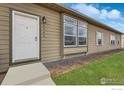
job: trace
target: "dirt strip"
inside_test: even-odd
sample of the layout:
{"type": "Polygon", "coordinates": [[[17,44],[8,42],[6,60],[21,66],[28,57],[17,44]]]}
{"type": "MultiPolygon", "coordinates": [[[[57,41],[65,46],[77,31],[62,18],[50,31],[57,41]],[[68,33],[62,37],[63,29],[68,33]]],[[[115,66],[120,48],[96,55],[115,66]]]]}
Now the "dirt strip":
{"type": "Polygon", "coordinates": [[[4,78],[6,74],[7,73],[0,73],[0,83],[1,85],[2,81],[4,78]]]}
{"type": "Polygon", "coordinates": [[[104,52],[91,54],[85,56],[69,59],[68,59],[56,62],[47,63],[45,64],[48,69],[51,73],[51,74],[55,76],[55,75],[59,75],[70,71],[74,69],[78,68],[82,65],[90,64],[90,63],[95,61],[96,60],[103,58],[107,56],[111,56],[113,54],[124,50],[120,49],[117,49],[119,50],[113,50],[104,52]]]}

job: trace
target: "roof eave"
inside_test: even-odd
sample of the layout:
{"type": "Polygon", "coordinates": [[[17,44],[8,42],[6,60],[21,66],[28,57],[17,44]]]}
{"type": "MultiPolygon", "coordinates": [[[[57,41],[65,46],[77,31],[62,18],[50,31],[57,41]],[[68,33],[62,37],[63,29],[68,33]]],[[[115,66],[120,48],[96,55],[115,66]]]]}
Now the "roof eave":
{"type": "Polygon", "coordinates": [[[65,13],[70,12],[72,15],[77,16],[81,18],[89,23],[102,27],[114,32],[121,34],[124,34],[124,33],[121,32],[107,25],[97,21],[96,20],[81,13],[77,11],[66,7],[60,4],[56,3],[44,3],[46,4],[41,4],[39,5],[43,5],[50,8],[60,12],[64,12],[65,13]],[[51,8],[51,6],[52,6],[52,7],[51,8]]]}

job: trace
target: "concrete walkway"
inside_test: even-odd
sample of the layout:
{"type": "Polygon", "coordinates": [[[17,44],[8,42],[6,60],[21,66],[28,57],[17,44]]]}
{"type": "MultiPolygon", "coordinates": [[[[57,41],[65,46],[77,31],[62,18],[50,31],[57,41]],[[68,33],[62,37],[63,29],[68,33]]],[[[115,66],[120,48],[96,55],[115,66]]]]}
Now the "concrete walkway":
{"type": "Polygon", "coordinates": [[[2,85],[55,85],[55,84],[52,79],[51,80],[50,74],[46,67],[40,62],[38,63],[37,63],[25,65],[13,67],[10,67],[2,83],[2,85]]]}

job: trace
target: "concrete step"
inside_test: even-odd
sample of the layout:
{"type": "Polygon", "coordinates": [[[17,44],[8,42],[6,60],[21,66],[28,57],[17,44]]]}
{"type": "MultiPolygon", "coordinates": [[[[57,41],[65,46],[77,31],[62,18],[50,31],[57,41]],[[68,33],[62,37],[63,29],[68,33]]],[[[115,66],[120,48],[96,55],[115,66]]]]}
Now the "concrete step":
{"type": "MultiPolygon", "coordinates": [[[[30,64],[20,66],[12,67],[10,67],[2,83],[2,85],[29,85],[34,83],[34,85],[36,81],[37,82],[50,78],[51,78],[50,75],[50,74],[46,67],[40,62],[36,63],[30,64]]],[[[47,82],[46,83],[47,85],[47,82]]]]}
{"type": "Polygon", "coordinates": [[[51,78],[45,78],[47,79],[37,81],[37,82],[32,83],[32,85],[55,85],[55,84],[51,78]]]}

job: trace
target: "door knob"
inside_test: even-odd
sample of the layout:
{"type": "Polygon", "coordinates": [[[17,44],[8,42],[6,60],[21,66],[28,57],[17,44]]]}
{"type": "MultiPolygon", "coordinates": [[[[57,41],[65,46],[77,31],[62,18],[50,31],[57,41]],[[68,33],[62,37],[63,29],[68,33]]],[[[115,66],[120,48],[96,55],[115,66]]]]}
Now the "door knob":
{"type": "Polygon", "coordinates": [[[39,40],[38,39],[35,35],[35,41],[39,40]]]}

